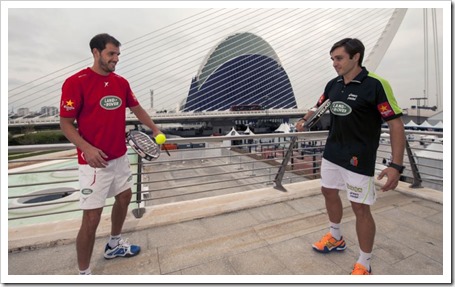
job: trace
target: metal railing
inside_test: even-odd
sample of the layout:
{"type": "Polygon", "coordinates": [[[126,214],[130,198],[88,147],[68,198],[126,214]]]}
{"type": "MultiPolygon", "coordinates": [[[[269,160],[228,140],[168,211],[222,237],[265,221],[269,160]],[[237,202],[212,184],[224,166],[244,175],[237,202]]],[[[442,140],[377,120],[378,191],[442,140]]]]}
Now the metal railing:
{"type": "MultiPolygon", "coordinates": [[[[267,109],[265,110],[233,111],[217,111],[195,112],[162,113],[158,113],[154,111],[148,111],[149,115],[153,118],[155,122],[160,123],[195,121],[201,121],[217,119],[234,119],[240,116],[245,117],[249,117],[254,116],[255,118],[264,117],[268,118],[276,116],[281,118],[285,116],[290,117],[300,118],[302,114],[306,113],[308,109],[267,109]]],[[[18,118],[8,118],[8,127],[41,125],[50,124],[59,125],[59,115],[55,116],[41,117],[42,116],[31,117],[27,116],[18,118]]],[[[127,111],[126,116],[126,122],[133,122],[138,121],[135,115],[127,111]]]]}
{"type": "MultiPolygon", "coordinates": [[[[406,130],[406,140],[404,163],[406,167],[401,178],[402,181],[411,183],[410,188],[416,188],[426,187],[441,191],[443,188],[443,133],[441,132],[406,130]]],[[[381,136],[381,144],[378,150],[377,157],[377,165],[385,165],[389,162],[391,154],[390,142],[388,136],[381,136]]],[[[387,130],[383,130],[383,135],[386,134],[387,130]]]]}
{"type": "MultiPolygon", "coordinates": [[[[170,154],[162,153],[159,159],[150,162],[144,161],[131,151],[128,153],[135,182],[131,207],[135,216],[140,218],[146,206],[189,200],[274,186],[278,192],[284,192],[286,183],[316,179],[320,177],[320,163],[328,131],[298,133],[284,134],[277,133],[269,134],[188,138],[169,138],[166,144],[170,154]],[[296,144],[290,149],[291,137],[295,137],[296,144]]],[[[8,184],[9,220],[12,225],[30,224],[41,220],[50,221],[68,218],[78,218],[80,211],[78,207],[79,193],[75,150],[73,144],[57,144],[53,145],[9,146],[9,153],[37,152],[53,152],[46,154],[9,161],[8,184]]],[[[415,132],[417,138],[409,139],[409,153],[404,165],[408,166],[401,180],[412,183],[412,187],[428,186],[442,191],[442,149],[434,151],[427,150],[431,145],[440,144],[438,140],[423,142],[422,137],[430,135],[438,137],[437,133],[415,132]],[[440,155],[428,158],[429,151],[440,155]],[[437,159],[430,158],[441,158],[440,165],[437,159]]],[[[377,157],[377,168],[378,172],[384,167],[390,157],[390,145],[387,141],[387,137],[382,137],[377,157]]],[[[105,213],[112,207],[113,201],[108,200],[105,207],[105,213]]]]}

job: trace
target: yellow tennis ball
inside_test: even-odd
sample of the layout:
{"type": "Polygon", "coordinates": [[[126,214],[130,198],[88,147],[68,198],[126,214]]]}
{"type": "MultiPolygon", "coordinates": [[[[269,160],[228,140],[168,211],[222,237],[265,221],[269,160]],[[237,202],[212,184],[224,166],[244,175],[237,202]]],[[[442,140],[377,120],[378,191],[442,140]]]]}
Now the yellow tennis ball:
{"type": "Polygon", "coordinates": [[[166,136],[163,134],[158,134],[155,138],[156,143],[159,144],[164,144],[166,141],[166,136]]]}

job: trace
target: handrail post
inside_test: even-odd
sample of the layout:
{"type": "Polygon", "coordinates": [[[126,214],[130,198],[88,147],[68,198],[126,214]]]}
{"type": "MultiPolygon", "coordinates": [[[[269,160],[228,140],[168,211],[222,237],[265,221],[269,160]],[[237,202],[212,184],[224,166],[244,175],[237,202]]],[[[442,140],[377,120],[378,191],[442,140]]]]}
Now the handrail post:
{"type": "Polygon", "coordinates": [[[138,155],[136,155],[138,159],[137,164],[137,183],[136,198],[137,208],[132,210],[133,215],[137,218],[141,218],[145,212],[145,208],[139,206],[142,202],[142,158],[138,155]]]}
{"type": "Polygon", "coordinates": [[[282,182],[283,177],[286,170],[286,167],[292,155],[293,155],[294,147],[296,143],[298,137],[297,136],[293,136],[292,138],[291,136],[290,144],[283,159],[278,171],[274,180],[275,184],[274,188],[284,192],[288,191],[283,187],[282,182]]]}
{"type": "Polygon", "coordinates": [[[421,186],[422,180],[420,174],[409,144],[408,140],[406,138],[405,142],[406,146],[405,145],[406,149],[407,155],[410,163],[411,169],[413,176],[413,181],[411,185],[409,186],[412,188],[422,188],[422,184],[421,186]]]}

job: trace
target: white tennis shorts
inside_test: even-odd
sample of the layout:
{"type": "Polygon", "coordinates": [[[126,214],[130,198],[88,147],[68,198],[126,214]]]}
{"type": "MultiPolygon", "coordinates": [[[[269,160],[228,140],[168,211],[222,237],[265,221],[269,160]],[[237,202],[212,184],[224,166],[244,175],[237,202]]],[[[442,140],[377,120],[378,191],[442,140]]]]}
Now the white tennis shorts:
{"type": "Polygon", "coordinates": [[[373,176],[367,176],[352,172],[323,158],[321,164],[321,185],[326,188],[342,190],[347,191],[347,196],[350,201],[364,204],[371,205],[376,201],[376,190],[373,176]]]}
{"type": "Polygon", "coordinates": [[[126,154],[119,158],[108,161],[108,165],[104,168],[92,168],[87,164],[79,165],[80,200],[80,208],[85,210],[100,208],[104,206],[107,198],[113,197],[122,192],[127,190],[132,187],[133,183],[129,160],[126,154]]]}

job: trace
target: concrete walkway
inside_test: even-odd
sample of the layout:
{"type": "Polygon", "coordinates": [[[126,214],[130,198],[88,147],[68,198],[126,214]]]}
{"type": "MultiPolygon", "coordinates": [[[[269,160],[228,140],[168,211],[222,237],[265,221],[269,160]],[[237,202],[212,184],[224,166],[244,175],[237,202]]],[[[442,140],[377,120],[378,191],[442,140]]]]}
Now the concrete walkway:
{"type": "MultiPolygon", "coordinates": [[[[358,247],[355,228],[355,218],[348,201],[343,199],[344,211],[342,231],[348,247],[344,252],[325,254],[320,254],[312,250],[311,244],[328,231],[328,221],[320,186],[319,180],[284,185],[288,192],[278,191],[272,187],[228,195],[149,207],[141,219],[137,219],[129,213],[125,224],[123,236],[143,248],[137,257],[108,260],[103,259],[103,249],[109,234],[110,219],[102,217],[90,267],[94,274],[113,275],[206,275],[201,276],[35,276],[32,283],[94,283],[214,283],[260,283],[362,282],[401,283],[450,282],[450,274],[444,274],[443,257],[451,255],[443,252],[443,215],[442,192],[426,189],[409,190],[406,183],[400,183],[397,191],[379,192],[378,200],[372,208],[377,230],[372,262],[373,274],[378,275],[397,275],[401,276],[351,276],[329,277],[320,275],[348,275],[358,256],[358,247]],[[283,276],[243,276],[239,275],[287,275],[283,276]],[[212,276],[208,275],[238,275],[233,276],[212,276]]],[[[75,245],[74,241],[80,223],[78,219],[52,224],[42,224],[27,228],[9,228],[8,279],[1,282],[21,283],[30,281],[29,277],[24,275],[73,275],[77,273],[75,245]]]]}

